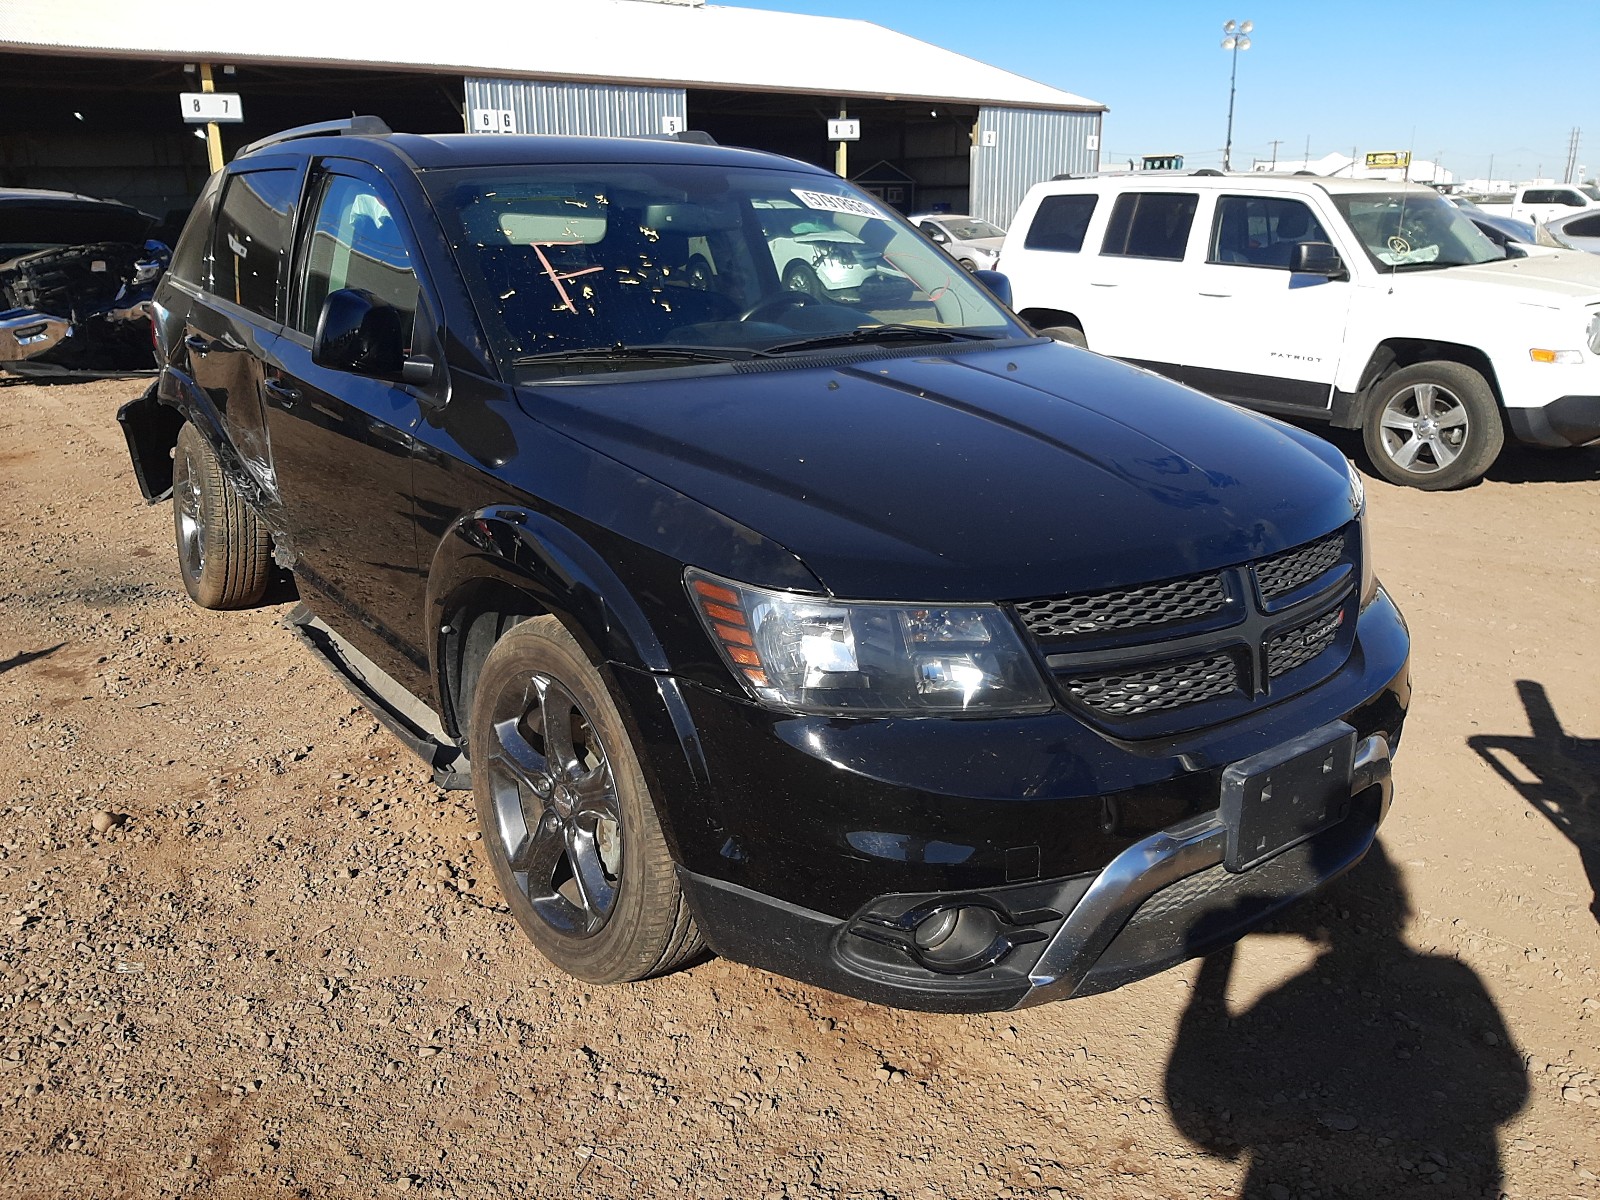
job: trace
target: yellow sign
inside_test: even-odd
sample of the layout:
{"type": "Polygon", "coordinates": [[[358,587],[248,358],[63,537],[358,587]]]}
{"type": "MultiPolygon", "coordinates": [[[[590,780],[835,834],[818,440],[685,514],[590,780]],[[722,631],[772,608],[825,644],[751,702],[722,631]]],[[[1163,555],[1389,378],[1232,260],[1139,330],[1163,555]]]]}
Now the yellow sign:
{"type": "Polygon", "coordinates": [[[1396,151],[1394,152],[1382,152],[1366,153],[1365,158],[1365,166],[1370,169],[1395,168],[1404,168],[1410,166],[1410,151],[1396,151]]]}

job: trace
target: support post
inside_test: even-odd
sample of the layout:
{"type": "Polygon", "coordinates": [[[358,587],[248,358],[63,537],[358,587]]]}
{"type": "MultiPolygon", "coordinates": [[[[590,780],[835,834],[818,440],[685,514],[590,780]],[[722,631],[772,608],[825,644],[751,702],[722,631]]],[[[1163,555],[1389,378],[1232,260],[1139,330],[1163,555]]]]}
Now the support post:
{"type": "MultiPolygon", "coordinates": [[[[848,142],[841,140],[836,143],[836,162],[835,169],[837,174],[842,178],[848,178],[848,155],[847,150],[848,142]]],[[[839,111],[839,119],[844,120],[848,118],[847,106],[841,101],[839,111]]]]}
{"type": "MultiPolygon", "coordinates": [[[[222,169],[224,162],[220,132],[217,122],[206,122],[206,139],[210,172],[214,173],[222,169]]],[[[201,63],[199,67],[201,88],[203,93],[215,93],[215,88],[212,68],[209,63],[201,63]]]]}

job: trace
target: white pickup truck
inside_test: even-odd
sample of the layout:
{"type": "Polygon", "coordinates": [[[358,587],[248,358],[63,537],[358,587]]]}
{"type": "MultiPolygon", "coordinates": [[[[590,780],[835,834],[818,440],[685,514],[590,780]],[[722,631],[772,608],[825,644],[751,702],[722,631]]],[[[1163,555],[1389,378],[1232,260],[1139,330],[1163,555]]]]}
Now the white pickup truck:
{"type": "Polygon", "coordinates": [[[1487,213],[1539,225],[1555,217],[1565,215],[1586,208],[1600,208],[1600,188],[1593,184],[1573,185],[1558,185],[1541,184],[1518,187],[1510,202],[1477,201],[1478,207],[1487,213]]]}
{"type": "Polygon", "coordinates": [[[1600,257],[1569,250],[1533,258],[1498,247],[1432,190],[1425,186],[1293,176],[1140,174],[1038,183],[1026,195],[1005,239],[999,268],[1011,282],[1014,309],[1037,330],[1140,365],[1245,406],[1361,430],[1375,470],[1393,482],[1433,490],[1464,486],[1483,476],[1507,438],[1550,447],[1581,445],[1600,437],[1600,257]]]}

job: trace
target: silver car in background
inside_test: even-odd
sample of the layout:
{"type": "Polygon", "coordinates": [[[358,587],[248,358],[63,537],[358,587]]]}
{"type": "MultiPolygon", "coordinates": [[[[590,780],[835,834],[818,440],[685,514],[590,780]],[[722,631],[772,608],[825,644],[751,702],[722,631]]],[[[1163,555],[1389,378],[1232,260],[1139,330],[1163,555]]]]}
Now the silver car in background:
{"type": "Polygon", "coordinates": [[[1556,248],[1577,250],[1600,255],[1600,210],[1590,209],[1576,211],[1568,215],[1553,218],[1536,228],[1539,244],[1556,248]]]}
{"type": "Polygon", "coordinates": [[[1005,232],[984,219],[964,214],[924,213],[907,218],[968,271],[993,269],[998,259],[1005,232]]]}

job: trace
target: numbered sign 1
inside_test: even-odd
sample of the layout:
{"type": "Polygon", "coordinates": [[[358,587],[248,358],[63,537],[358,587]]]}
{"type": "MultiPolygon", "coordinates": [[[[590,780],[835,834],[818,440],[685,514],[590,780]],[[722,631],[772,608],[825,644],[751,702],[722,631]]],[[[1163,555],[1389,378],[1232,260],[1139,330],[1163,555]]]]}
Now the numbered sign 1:
{"type": "Polygon", "coordinates": [[[474,108],[472,112],[472,131],[478,133],[516,133],[516,128],[514,111],[509,109],[474,108]]]}
{"type": "Polygon", "coordinates": [[[675,115],[670,115],[662,117],[661,132],[670,135],[675,135],[682,132],[686,129],[686,121],[684,117],[675,115]]]}
{"type": "Polygon", "coordinates": [[[238,93],[227,93],[183,92],[180,96],[180,106],[185,123],[236,123],[243,121],[242,106],[238,93]]]}
{"type": "Polygon", "coordinates": [[[829,119],[828,124],[828,140],[833,141],[849,141],[860,140],[860,119],[829,119]]]}

